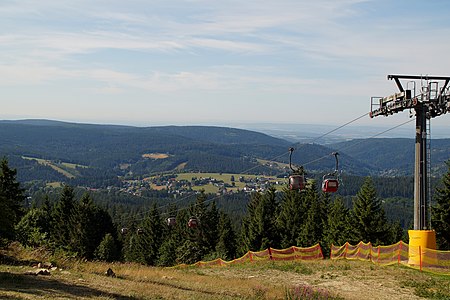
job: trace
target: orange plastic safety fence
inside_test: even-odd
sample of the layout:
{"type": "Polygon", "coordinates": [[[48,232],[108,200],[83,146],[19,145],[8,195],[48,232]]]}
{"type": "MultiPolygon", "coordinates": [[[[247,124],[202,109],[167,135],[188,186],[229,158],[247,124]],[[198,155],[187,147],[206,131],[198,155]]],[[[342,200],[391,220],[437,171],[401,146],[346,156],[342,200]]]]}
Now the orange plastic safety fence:
{"type": "Polygon", "coordinates": [[[398,263],[396,264],[404,263],[408,263],[409,253],[409,245],[401,241],[395,244],[386,246],[381,246],[373,247],[373,253],[372,262],[381,265],[388,265],[398,263]]]}
{"type": "Polygon", "coordinates": [[[450,275],[450,251],[442,251],[420,247],[421,246],[413,247],[410,246],[410,256],[409,265],[412,267],[434,273],[446,275],[450,275]]]}
{"type": "Polygon", "coordinates": [[[306,248],[302,248],[294,246],[282,250],[270,248],[271,252],[271,260],[281,261],[300,260],[306,260],[323,259],[323,256],[321,248],[319,244],[311,247],[306,248]]]}
{"type": "Polygon", "coordinates": [[[302,248],[294,246],[284,249],[276,249],[270,248],[260,251],[255,252],[253,251],[249,251],[241,257],[230,261],[225,261],[219,258],[214,260],[205,262],[201,261],[195,263],[191,265],[181,264],[174,267],[183,267],[194,266],[198,267],[221,266],[225,266],[235,264],[239,264],[248,262],[261,261],[271,261],[269,260],[278,261],[303,260],[312,260],[323,259],[322,249],[318,243],[314,246],[306,248],[302,248]]]}
{"type": "Polygon", "coordinates": [[[372,246],[371,243],[365,243],[361,242],[355,246],[348,243],[348,242],[341,246],[331,245],[330,259],[355,259],[372,262],[379,265],[402,264],[414,268],[444,275],[450,275],[450,251],[441,251],[432,249],[422,248],[420,246],[412,247],[401,241],[395,244],[386,246],[372,246]]]}
{"type": "Polygon", "coordinates": [[[252,255],[252,261],[269,260],[270,257],[269,253],[269,249],[265,249],[267,250],[264,250],[257,252],[250,251],[252,255]]]}

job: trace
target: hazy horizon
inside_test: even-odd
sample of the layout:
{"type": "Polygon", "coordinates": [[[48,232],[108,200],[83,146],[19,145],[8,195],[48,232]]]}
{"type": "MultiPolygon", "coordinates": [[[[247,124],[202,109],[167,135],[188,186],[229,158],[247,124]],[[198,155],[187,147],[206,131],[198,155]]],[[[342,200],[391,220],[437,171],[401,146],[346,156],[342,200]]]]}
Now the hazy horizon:
{"type": "MultiPolygon", "coordinates": [[[[76,122],[64,120],[40,119],[2,119],[0,122],[9,121],[13,122],[36,121],[45,121],[69,123],[82,124],[141,127],[172,126],[211,126],[235,128],[249,130],[263,133],[292,141],[313,141],[319,143],[328,143],[331,141],[365,138],[385,138],[406,138],[415,139],[415,123],[413,119],[393,126],[382,124],[372,126],[355,124],[351,123],[347,125],[343,124],[332,124],[270,123],[204,123],[182,124],[153,124],[141,125],[93,122],[76,122]],[[324,138],[316,139],[324,135],[324,138]]],[[[432,139],[450,138],[450,132],[447,126],[435,125],[432,122],[431,133],[432,139]]]]}

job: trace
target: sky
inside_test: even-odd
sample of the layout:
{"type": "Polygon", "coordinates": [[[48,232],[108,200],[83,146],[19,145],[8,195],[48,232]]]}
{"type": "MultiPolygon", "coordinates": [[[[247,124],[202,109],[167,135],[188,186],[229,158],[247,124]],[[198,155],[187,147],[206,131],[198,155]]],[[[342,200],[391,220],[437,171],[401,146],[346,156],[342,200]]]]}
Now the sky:
{"type": "MultiPolygon", "coordinates": [[[[387,96],[399,91],[394,82],[387,79],[387,74],[429,75],[450,76],[450,0],[329,0],[225,1],[79,0],[1,0],[0,8],[0,119],[49,119],[83,123],[118,124],[141,126],[166,125],[224,125],[262,123],[341,125],[369,113],[371,96],[387,96]]],[[[361,118],[354,124],[395,126],[409,120],[409,112],[403,112],[389,117],[361,118]]],[[[450,126],[450,113],[431,121],[438,126],[450,126]]]]}

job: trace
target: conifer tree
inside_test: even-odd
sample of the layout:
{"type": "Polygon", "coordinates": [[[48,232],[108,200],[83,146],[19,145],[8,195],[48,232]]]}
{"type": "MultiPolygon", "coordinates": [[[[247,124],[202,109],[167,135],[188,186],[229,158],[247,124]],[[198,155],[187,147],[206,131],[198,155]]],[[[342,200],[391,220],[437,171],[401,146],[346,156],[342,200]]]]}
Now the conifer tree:
{"type": "Polygon", "coordinates": [[[207,249],[206,252],[214,252],[219,239],[219,225],[220,215],[215,202],[212,202],[207,210],[205,218],[202,221],[201,228],[203,235],[205,239],[205,245],[207,249]]]}
{"type": "Polygon", "coordinates": [[[168,235],[174,240],[177,245],[178,246],[179,246],[183,243],[185,239],[187,239],[192,231],[190,229],[187,224],[191,215],[186,209],[181,209],[183,210],[179,210],[176,216],[176,222],[175,226],[167,231],[167,235],[168,235]]]}
{"type": "Polygon", "coordinates": [[[433,229],[436,231],[436,240],[438,249],[446,250],[450,250],[450,160],[446,162],[448,168],[448,172],[443,176],[442,181],[443,186],[436,189],[436,194],[435,198],[436,202],[432,209],[432,218],[431,220],[433,229]]]}
{"type": "Polygon", "coordinates": [[[259,226],[262,236],[261,245],[260,249],[265,249],[269,247],[279,248],[279,235],[276,224],[277,217],[279,212],[279,208],[278,203],[276,197],[275,189],[271,188],[263,195],[263,200],[260,205],[258,210],[259,220],[259,226]]]}
{"type": "Polygon", "coordinates": [[[206,216],[206,206],[205,204],[206,196],[203,191],[197,197],[195,204],[190,206],[188,214],[184,213],[181,213],[183,223],[178,226],[179,232],[182,236],[175,251],[176,255],[176,264],[192,264],[201,260],[207,253],[206,241],[203,232],[203,226],[207,223],[206,216]],[[188,222],[191,218],[195,218],[198,222],[197,227],[188,227],[188,222]]]}
{"type": "Polygon", "coordinates": [[[309,247],[321,242],[323,233],[323,210],[324,208],[319,197],[315,190],[314,186],[305,190],[305,196],[304,198],[309,208],[306,215],[305,221],[299,236],[298,236],[296,244],[302,247],[309,247]]]}
{"type": "Polygon", "coordinates": [[[137,235],[136,242],[136,246],[138,250],[136,260],[138,262],[149,265],[156,265],[159,255],[159,250],[161,246],[162,242],[163,232],[163,225],[161,217],[155,203],[150,211],[139,227],[141,230],[137,235]]]}
{"type": "Polygon", "coordinates": [[[389,222],[388,225],[388,235],[389,239],[387,240],[386,241],[387,244],[394,244],[404,239],[405,232],[404,231],[399,221],[395,221],[393,222],[389,222]]]}
{"type": "Polygon", "coordinates": [[[167,211],[167,216],[171,217],[175,217],[176,222],[172,225],[168,225],[166,229],[163,234],[163,240],[161,246],[159,250],[159,257],[157,263],[158,266],[172,266],[176,264],[176,250],[182,240],[183,234],[186,230],[187,217],[185,215],[185,210],[180,210],[177,215],[177,208],[175,204],[170,204],[167,211]]]}
{"type": "Polygon", "coordinates": [[[100,260],[102,261],[111,262],[116,260],[119,258],[119,254],[116,242],[112,234],[108,233],[107,233],[102,240],[99,245],[95,252],[95,257],[100,260]]]}
{"type": "Polygon", "coordinates": [[[124,259],[129,262],[136,262],[140,260],[141,259],[140,255],[140,250],[138,242],[138,235],[130,232],[126,234],[129,236],[126,239],[124,243],[124,250],[123,248],[124,259]]]}
{"type": "Polygon", "coordinates": [[[14,238],[15,233],[14,231],[14,227],[23,215],[22,206],[25,199],[24,190],[20,187],[20,183],[16,180],[17,170],[9,168],[8,162],[5,158],[0,161],[0,239],[5,241],[14,238]]]}
{"type": "Polygon", "coordinates": [[[52,217],[51,224],[51,238],[54,243],[56,248],[59,248],[69,250],[71,245],[72,240],[72,236],[74,215],[76,213],[75,208],[74,191],[72,187],[65,185],[63,189],[60,197],[58,201],[53,208],[51,216],[52,217]]]}
{"type": "MultiPolygon", "coordinates": [[[[202,259],[205,252],[203,248],[201,248],[201,233],[200,229],[201,225],[201,220],[199,219],[200,223],[197,228],[189,228],[187,224],[191,216],[192,217],[197,217],[194,213],[194,208],[192,205],[188,211],[184,209],[178,212],[177,217],[177,223],[175,229],[175,231],[172,236],[174,240],[175,246],[175,262],[173,263],[179,264],[183,263],[188,264],[194,263],[202,259]]],[[[172,244],[168,245],[165,245],[165,249],[169,249],[172,250],[172,244]]],[[[174,257],[170,256],[167,260],[168,262],[174,257]]],[[[167,254],[163,254],[164,256],[167,254]]]]}
{"type": "Polygon", "coordinates": [[[384,210],[381,204],[381,200],[378,198],[372,179],[367,177],[357,194],[356,198],[353,204],[352,215],[352,223],[354,226],[354,234],[352,242],[357,244],[359,241],[370,242],[376,245],[381,244],[385,244],[388,237],[388,226],[384,210]]]}
{"type": "Polygon", "coordinates": [[[192,264],[202,260],[202,258],[205,252],[203,247],[201,249],[201,245],[190,239],[186,239],[181,245],[177,247],[176,252],[176,258],[177,256],[176,263],[179,264],[192,264]]]}
{"type": "Polygon", "coordinates": [[[216,248],[216,252],[218,256],[225,260],[230,260],[236,258],[237,244],[236,235],[234,230],[232,226],[230,217],[226,214],[222,212],[220,215],[219,226],[219,239],[216,248]]]}
{"type": "Polygon", "coordinates": [[[277,225],[278,203],[276,198],[275,189],[271,188],[263,194],[258,193],[253,195],[248,207],[248,212],[243,222],[242,234],[243,244],[247,249],[246,250],[256,251],[265,249],[269,247],[279,248],[279,243],[280,237],[277,230],[277,225]]]}
{"type": "Polygon", "coordinates": [[[296,245],[297,239],[301,234],[303,226],[305,222],[306,217],[308,208],[305,200],[304,202],[305,193],[299,193],[298,191],[288,190],[286,189],[283,194],[283,196],[280,207],[280,211],[277,222],[277,226],[280,233],[280,245],[283,249],[291,246],[296,245]]]}
{"type": "Polygon", "coordinates": [[[108,213],[103,209],[94,204],[90,195],[86,192],[75,206],[74,212],[72,215],[72,228],[71,233],[72,239],[71,246],[71,250],[78,253],[79,256],[89,259],[93,259],[95,251],[106,234],[110,234],[114,239],[115,232],[115,228],[108,213]]]}
{"type": "Polygon", "coordinates": [[[241,246],[239,250],[240,254],[243,254],[250,250],[254,251],[259,249],[258,241],[261,239],[260,234],[256,225],[255,219],[257,218],[257,208],[262,200],[262,195],[259,193],[253,193],[247,205],[247,212],[243,219],[241,229],[241,246]]]}
{"type": "Polygon", "coordinates": [[[187,225],[188,221],[184,224],[185,228],[181,230],[184,232],[184,238],[178,246],[176,251],[177,253],[177,263],[192,263],[200,260],[214,250],[217,242],[217,210],[214,204],[214,212],[208,209],[208,205],[205,202],[207,198],[203,190],[197,197],[195,204],[189,208],[189,217],[186,219],[194,218],[198,220],[198,225],[194,228],[189,228],[187,225]],[[213,238],[208,230],[210,230],[216,234],[213,238]],[[212,224],[213,220],[215,220],[216,224],[212,224]],[[210,246],[214,247],[212,250],[210,246]]]}
{"type": "Polygon", "coordinates": [[[176,263],[177,256],[176,254],[176,250],[178,246],[178,244],[176,240],[173,236],[167,236],[163,241],[159,250],[160,255],[159,256],[157,264],[158,266],[162,266],[166,267],[175,265],[176,263]]]}
{"type": "Polygon", "coordinates": [[[351,234],[351,230],[349,216],[349,210],[345,206],[342,198],[338,196],[334,201],[330,203],[326,224],[324,228],[324,241],[326,245],[331,246],[331,244],[338,246],[342,245],[349,241],[351,234]]]}
{"type": "Polygon", "coordinates": [[[74,202],[74,207],[73,212],[70,219],[71,221],[71,239],[70,250],[77,252],[78,256],[90,259],[92,258],[93,251],[98,245],[99,240],[96,245],[91,245],[95,242],[92,239],[95,229],[99,226],[96,224],[94,224],[93,203],[91,198],[86,193],[81,199],[79,203],[74,202]]]}

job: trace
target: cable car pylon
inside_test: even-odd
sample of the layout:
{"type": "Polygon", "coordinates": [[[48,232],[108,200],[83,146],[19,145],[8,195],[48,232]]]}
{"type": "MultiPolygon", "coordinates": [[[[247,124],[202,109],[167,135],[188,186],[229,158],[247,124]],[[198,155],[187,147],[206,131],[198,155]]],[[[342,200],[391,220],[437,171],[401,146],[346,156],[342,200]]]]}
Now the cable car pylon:
{"type": "Polygon", "coordinates": [[[427,226],[427,205],[430,201],[427,171],[428,158],[426,144],[427,146],[427,121],[433,118],[450,112],[450,77],[434,76],[398,75],[388,75],[388,79],[394,80],[400,92],[386,97],[371,97],[371,110],[369,115],[371,118],[382,115],[387,116],[401,112],[406,109],[414,110],[416,119],[415,154],[414,191],[414,230],[409,230],[410,244],[409,249],[415,248],[414,253],[409,251],[409,264],[419,264],[421,254],[418,255],[416,249],[425,248],[432,249],[436,249],[436,232],[427,226]],[[404,88],[400,80],[412,80],[414,89],[404,88]],[[420,81],[421,89],[416,94],[415,81],[420,81]]]}

